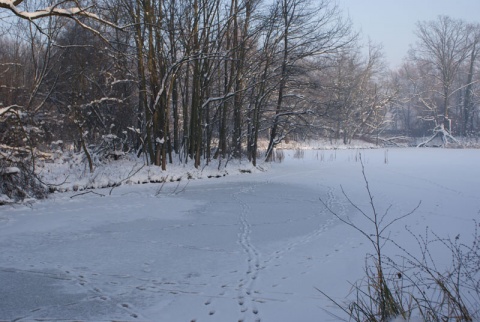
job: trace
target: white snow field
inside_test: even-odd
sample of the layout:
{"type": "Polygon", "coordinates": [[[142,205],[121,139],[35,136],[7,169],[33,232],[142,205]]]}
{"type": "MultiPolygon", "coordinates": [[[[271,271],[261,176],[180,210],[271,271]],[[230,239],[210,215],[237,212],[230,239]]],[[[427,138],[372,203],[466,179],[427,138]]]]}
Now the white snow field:
{"type": "MultiPolygon", "coordinates": [[[[300,159],[298,151],[286,151],[284,162],[271,164],[269,171],[208,179],[184,181],[165,184],[158,195],[160,184],[126,185],[113,189],[98,189],[82,195],[78,192],[56,193],[47,200],[29,204],[0,207],[0,320],[29,321],[311,321],[334,321],[338,319],[329,313],[340,313],[317,289],[340,301],[345,300],[353,283],[363,275],[366,253],[373,251],[365,238],[332,215],[321,203],[320,198],[339,215],[369,229],[362,218],[342,195],[341,186],[354,203],[368,212],[368,200],[359,160],[361,154],[374,200],[381,214],[391,205],[388,217],[393,219],[409,212],[421,201],[421,206],[414,214],[391,226],[390,237],[414,252],[417,246],[404,226],[416,233],[424,233],[427,226],[442,237],[459,237],[466,241],[471,238],[480,209],[480,149],[380,149],[376,150],[340,150],[306,151],[300,159]]],[[[449,252],[437,251],[437,263],[449,263],[449,252]]]]}

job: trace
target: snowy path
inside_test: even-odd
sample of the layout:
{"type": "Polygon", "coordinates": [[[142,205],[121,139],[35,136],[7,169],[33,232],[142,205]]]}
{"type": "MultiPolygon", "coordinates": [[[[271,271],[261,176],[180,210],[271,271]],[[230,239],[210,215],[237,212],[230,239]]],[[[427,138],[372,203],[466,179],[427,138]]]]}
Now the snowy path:
{"type": "MultiPolygon", "coordinates": [[[[115,188],[111,196],[60,194],[47,201],[34,204],[30,208],[22,206],[0,208],[0,320],[31,321],[39,320],[58,321],[301,321],[326,320],[330,316],[323,310],[332,308],[316,289],[317,287],[340,299],[348,294],[349,284],[361,276],[366,245],[362,238],[336,220],[321,204],[319,196],[340,215],[357,218],[342,194],[340,186],[363,208],[366,204],[365,193],[356,151],[314,151],[300,159],[288,158],[267,172],[214,179],[191,181],[183,193],[171,194],[177,184],[167,185],[157,197],[158,184],[115,188]]],[[[421,231],[428,225],[453,236],[452,223],[465,232],[480,210],[479,171],[480,150],[372,150],[363,152],[367,173],[380,210],[391,206],[398,215],[409,211],[422,199],[422,207],[408,223],[421,231]],[[389,163],[384,161],[388,152],[389,163]]],[[[403,224],[391,236],[401,236],[403,224]]]]}

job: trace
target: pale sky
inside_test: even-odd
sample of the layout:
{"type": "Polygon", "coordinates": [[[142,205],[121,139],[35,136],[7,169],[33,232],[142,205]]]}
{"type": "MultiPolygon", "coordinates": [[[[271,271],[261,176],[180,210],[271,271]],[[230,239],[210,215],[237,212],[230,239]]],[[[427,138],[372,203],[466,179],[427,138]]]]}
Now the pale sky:
{"type": "Polygon", "coordinates": [[[336,0],[340,7],[350,18],[354,24],[354,28],[361,31],[366,40],[368,36],[375,43],[381,43],[387,60],[392,68],[401,64],[403,58],[406,57],[410,44],[414,44],[416,40],[414,33],[416,21],[434,20],[440,15],[447,15],[456,19],[462,19],[467,22],[480,23],[480,0],[336,0]]]}

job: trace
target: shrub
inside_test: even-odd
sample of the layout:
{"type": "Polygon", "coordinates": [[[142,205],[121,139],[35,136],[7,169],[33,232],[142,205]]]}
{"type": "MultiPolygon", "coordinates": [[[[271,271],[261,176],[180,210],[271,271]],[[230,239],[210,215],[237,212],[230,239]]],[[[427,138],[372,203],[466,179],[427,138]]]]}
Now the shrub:
{"type": "Polygon", "coordinates": [[[9,198],[2,198],[3,201],[0,201],[0,204],[22,201],[29,198],[33,198],[42,199],[46,197],[48,192],[46,185],[41,183],[30,167],[29,164],[20,162],[7,164],[5,161],[0,164],[0,175],[1,179],[0,184],[0,195],[3,195],[9,198]]]}

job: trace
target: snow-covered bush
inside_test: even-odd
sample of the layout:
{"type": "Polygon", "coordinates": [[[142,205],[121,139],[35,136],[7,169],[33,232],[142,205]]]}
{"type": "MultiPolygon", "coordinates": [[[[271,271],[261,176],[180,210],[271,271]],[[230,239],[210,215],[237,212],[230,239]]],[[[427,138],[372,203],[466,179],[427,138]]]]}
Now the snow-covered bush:
{"type": "Polygon", "coordinates": [[[123,150],[125,143],[121,138],[114,134],[108,134],[103,136],[102,135],[102,139],[98,145],[94,148],[94,152],[98,158],[103,159],[109,159],[118,160],[126,154],[123,150]]]}
{"type": "Polygon", "coordinates": [[[48,193],[46,185],[40,182],[27,163],[7,164],[4,160],[0,164],[0,205],[21,201],[31,198],[44,199],[48,193]]]}

